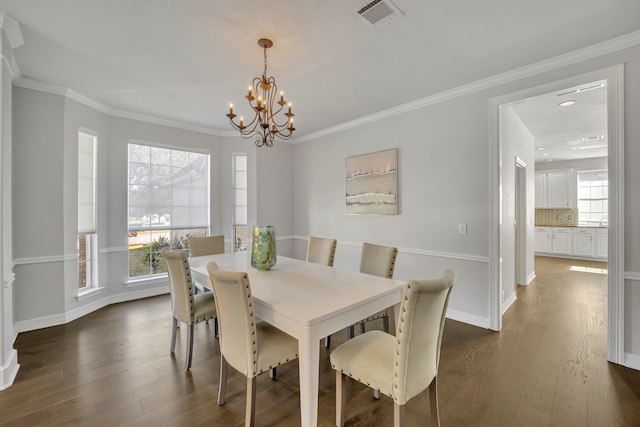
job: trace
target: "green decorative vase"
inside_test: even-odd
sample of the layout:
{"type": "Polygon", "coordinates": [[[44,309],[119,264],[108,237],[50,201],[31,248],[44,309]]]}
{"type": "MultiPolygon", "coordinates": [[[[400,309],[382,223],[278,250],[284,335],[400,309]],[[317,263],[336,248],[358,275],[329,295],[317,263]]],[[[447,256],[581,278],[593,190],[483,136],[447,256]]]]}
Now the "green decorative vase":
{"type": "Polygon", "coordinates": [[[268,270],[276,264],[276,247],[275,230],[274,226],[253,226],[252,242],[251,265],[259,271],[264,271],[268,270]]]}

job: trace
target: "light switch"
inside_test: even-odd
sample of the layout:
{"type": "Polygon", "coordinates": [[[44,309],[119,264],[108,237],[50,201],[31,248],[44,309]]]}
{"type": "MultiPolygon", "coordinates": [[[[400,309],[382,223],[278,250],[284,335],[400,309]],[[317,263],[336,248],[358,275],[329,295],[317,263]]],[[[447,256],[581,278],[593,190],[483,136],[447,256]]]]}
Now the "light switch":
{"type": "Polygon", "coordinates": [[[458,225],[458,233],[461,234],[467,234],[467,227],[466,223],[463,223],[458,225]]]}

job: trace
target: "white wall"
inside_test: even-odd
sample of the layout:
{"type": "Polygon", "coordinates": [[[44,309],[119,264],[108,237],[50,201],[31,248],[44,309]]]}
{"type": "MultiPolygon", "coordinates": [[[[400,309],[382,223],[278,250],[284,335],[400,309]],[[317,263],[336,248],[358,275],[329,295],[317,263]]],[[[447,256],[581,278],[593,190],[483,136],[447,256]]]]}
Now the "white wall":
{"type": "MultiPolygon", "coordinates": [[[[489,100],[501,96],[621,63],[625,63],[624,101],[625,137],[625,275],[626,279],[625,349],[629,365],[640,368],[640,287],[640,193],[634,190],[640,182],[640,130],[637,119],[640,115],[640,46],[635,46],[583,61],[571,61],[559,67],[508,82],[409,112],[319,138],[296,146],[295,157],[295,233],[300,236],[317,235],[337,238],[339,242],[335,265],[356,269],[359,255],[358,247],[364,240],[400,247],[396,277],[425,277],[439,274],[443,268],[457,264],[459,277],[452,294],[450,308],[478,318],[488,323],[490,278],[488,264],[469,260],[467,254],[486,260],[489,256],[490,199],[489,190],[489,100]],[[400,214],[393,217],[345,216],[344,211],[344,159],[348,156],[376,151],[394,147],[399,147],[399,170],[400,214]],[[468,235],[457,235],[457,223],[468,222],[468,235]]],[[[302,240],[296,247],[297,257],[304,253],[302,240]]]]}
{"type": "MultiPolygon", "coordinates": [[[[490,177],[489,100],[506,94],[625,62],[625,279],[625,350],[629,364],[640,368],[640,195],[635,189],[640,181],[640,130],[636,118],[640,116],[640,46],[630,48],[491,87],[291,147],[284,145],[272,151],[257,151],[251,147],[252,141],[218,137],[97,113],[84,106],[76,106],[62,96],[18,88],[14,89],[13,172],[13,236],[16,277],[14,320],[19,331],[64,322],[109,303],[163,291],[162,283],[126,289],[126,143],[131,138],[180,146],[206,148],[219,155],[220,164],[212,160],[212,203],[230,199],[223,175],[231,163],[224,158],[241,146],[249,153],[250,176],[249,221],[274,223],[279,236],[288,237],[284,243],[278,242],[280,253],[304,254],[305,236],[314,235],[338,238],[336,266],[357,270],[359,264],[360,246],[363,241],[397,246],[400,250],[395,277],[402,279],[436,276],[449,266],[459,273],[450,303],[449,317],[485,327],[489,326],[490,177]],[[71,212],[71,188],[65,188],[66,168],[74,163],[64,155],[74,123],[91,121],[107,137],[98,143],[107,146],[105,160],[100,159],[99,179],[100,283],[106,286],[98,300],[78,303],[67,297],[64,266],[71,235],[65,212],[71,212]],[[344,165],[345,157],[397,147],[399,158],[399,214],[395,216],[345,216],[344,199],[345,188],[344,165]],[[457,234],[458,223],[467,223],[467,235],[457,234]],[[291,243],[290,236],[301,237],[291,243]]],[[[223,225],[229,212],[212,209],[212,232],[226,231],[223,225]]]]}
{"type": "Polygon", "coordinates": [[[210,230],[212,234],[224,234],[228,241],[226,249],[231,251],[233,194],[232,189],[232,152],[245,152],[253,168],[249,173],[260,186],[249,201],[252,217],[273,223],[284,240],[278,242],[279,254],[291,255],[293,222],[292,146],[287,144],[271,149],[257,150],[252,140],[216,136],[109,115],[57,94],[15,87],[14,171],[13,224],[15,245],[16,287],[14,321],[19,332],[67,322],[109,304],[168,292],[168,279],[132,282],[128,281],[127,188],[129,140],[136,140],[188,149],[207,150],[211,156],[210,230]],[[98,211],[97,220],[99,259],[98,266],[100,292],[88,299],[77,300],[77,267],[76,250],[77,228],[77,133],[80,126],[98,133],[98,211]]]}
{"type": "MultiPolygon", "coordinates": [[[[295,152],[295,233],[302,236],[315,235],[335,238],[339,241],[334,265],[354,270],[359,268],[361,245],[363,241],[399,247],[399,252],[394,277],[401,279],[437,277],[449,266],[458,271],[458,278],[450,300],[450,314],[461,320],[487,327],[489,315],[489,263],[489,184],[486,99],[480,96],[469,99],[456,99],[297,145],[295,152]],[[398,216],[345,215],[345,157],[398,147],[398,216]],[[467,234],[458,234],[459,223],[467,223],[467,234]]],[[[301,240],[296,247],[296,256],[303,258],[305,242],[301,240]]]]}
{"type": "MultiPolygon", "coordinates": [[[[502,200],[502,212],[500,230],[500,241],[502,257],[501,263],[502,269],[502,289],[504,296],[502,303],[513,303],[517,289],[515,273],[516,234],[513,225],[516,218],[516,156],[526,164],[526,195],[526,218],[518,225],[526,228],[526,264],[525,269],[527,278],[534,272],[534,228],[533,219],[535,215],[535,193],[534,138],[511,108],[506,106],[500,109],[500,135],[502,151],[500,155],[502,200]]],[[[501,311],[506,310],[506,305],[501,311]]]]}

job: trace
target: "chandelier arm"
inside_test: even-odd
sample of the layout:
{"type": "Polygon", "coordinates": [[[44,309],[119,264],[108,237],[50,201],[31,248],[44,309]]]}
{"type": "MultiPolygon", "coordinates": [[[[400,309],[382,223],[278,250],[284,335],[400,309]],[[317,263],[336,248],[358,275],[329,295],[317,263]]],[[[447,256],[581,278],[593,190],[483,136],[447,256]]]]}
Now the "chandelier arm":
{"type": "Polygon", "coordinates": [[[274,77],[267,77],[267,51],[273,44],[269,39],[259,39],[258,44],[263,47],[264,63],[264,69],[261,77],[255,77],[245,97],[254,113],[251,122],[247,125],[234,122],[234,117],[232,106],[227,115],[233,128],[239,131],[244,139],[255,138],[254,144],[259,147],[266,146],[271,148],[276,137],[285,140],[291,138],[294,130],[290,103],[287,112],[282,115],[287,118],[283,123],[279,123],[279,115],[287,104],[284,100],[284,96],[278,93],[277,85],[274,77]],[[279,101],[276,99],[280,95],[279,101]]]}

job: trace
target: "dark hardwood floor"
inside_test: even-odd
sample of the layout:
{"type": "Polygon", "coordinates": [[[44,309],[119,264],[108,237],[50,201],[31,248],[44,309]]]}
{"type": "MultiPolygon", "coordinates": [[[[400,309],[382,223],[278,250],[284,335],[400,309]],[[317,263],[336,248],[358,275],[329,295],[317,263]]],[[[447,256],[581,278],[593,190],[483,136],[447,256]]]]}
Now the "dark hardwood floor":
{"type": "MultiPolygon", "coordinates": [[[[442,426],[640,426],[640,372],[606,362],[606,275],[597,272],[607,264],[539,257],[535,260],[537,277],[529,287],[519,286],[517,301],[505,315],[503,332],[497,333],[447,319],[443,338],[439,379],[440,413],[442,426]],[[572,266],[594,268],[593,272],[570,270],[572,266]]],[[[191,373],[184,372],[186,328],[182,327],[175,356],[169,354],[171,319],[168,295],[108,307],[66,325],[20,334],[16,342],[21,367],[14,385],[0,393],[0,426],[67,425],[130,426],[194,426],[205,425],[240,426],[244,423],[245,378],[236,372],[230,373],[226,404],[220,407],[216,405],[219,362],[219,350],[210,324],[196,326],[194,358],[191,373]]],[[[257,381],[257,426],[296,426],[300,425],[297,361],[279,368],[276,381],[263,374],[257,381]]],[[[388,397],[375,401],[372,392],[354,381],[348,381],[347,426],[380,426],[393,424],[393,404],[388,397]]],[[[328,360],[330,351],[322,346],[319,403],[319,426],[335,426],[335,379],[328,360]]],[[[429,413],[428,394],[427,390],[407,404],[407,425],[426,426],[429,413]]],[[[332,349],[345,340],[345,333],[332,335],[332,349]]]]}

